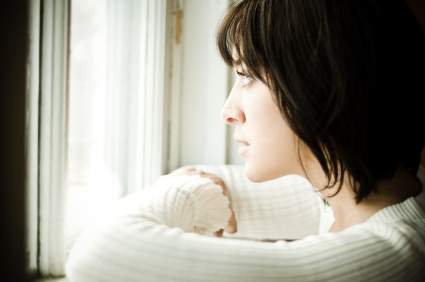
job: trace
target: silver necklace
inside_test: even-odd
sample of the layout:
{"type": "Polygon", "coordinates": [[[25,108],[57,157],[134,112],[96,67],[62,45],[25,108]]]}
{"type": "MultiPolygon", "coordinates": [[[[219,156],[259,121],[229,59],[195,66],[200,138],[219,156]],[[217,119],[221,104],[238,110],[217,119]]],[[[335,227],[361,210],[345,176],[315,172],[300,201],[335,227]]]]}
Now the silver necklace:
{"type": "Polygon", "coordinates": [[[325,206],[330,207],[330,205],[327,199],[316,189],[317,192],[319,196],[323,202],[325,206]]]}

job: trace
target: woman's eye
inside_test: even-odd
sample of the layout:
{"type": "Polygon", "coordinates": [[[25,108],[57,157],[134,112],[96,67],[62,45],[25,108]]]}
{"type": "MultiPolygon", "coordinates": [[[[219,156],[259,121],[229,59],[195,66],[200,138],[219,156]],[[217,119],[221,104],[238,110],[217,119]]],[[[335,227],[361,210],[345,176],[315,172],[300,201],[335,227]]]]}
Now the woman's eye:
{"type": "Polygon", "coordinates": [[[243,86],[244,87],[249,85],[253,80],[253,78],[242,72],[240,72],[236,70],[237,75],[241,77],[242,78],[243,86]]]}
{"type": "Polygon", "coordinates": [[[249,82],[253,79],[251,77],[244,75],[242,76],[242,80],[244,84],[245,85],[249,84],[249,82]]]}

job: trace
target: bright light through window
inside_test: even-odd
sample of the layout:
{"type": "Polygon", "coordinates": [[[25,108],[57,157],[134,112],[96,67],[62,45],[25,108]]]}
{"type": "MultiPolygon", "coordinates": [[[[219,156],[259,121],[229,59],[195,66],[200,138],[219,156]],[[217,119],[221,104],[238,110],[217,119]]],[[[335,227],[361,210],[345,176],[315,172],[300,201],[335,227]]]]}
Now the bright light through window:
{"type": "Polygon", "coordinates": [[[162,91],[155,86],[163,84],[161,70],[163,59],[162,49],[164,33],[157,31],[165,25],[155,19],[161,10],[155,1],[131,1],[73,0],[71,6],[69,100],[69,179],[67,217],[67,250],[69,250],[82,229],[94,216],[113,201],[151,184],[152,179],[160,175],[159,162],[149,160],[161,160],[162,118],[155,117],[162,114],[162,91]]]}

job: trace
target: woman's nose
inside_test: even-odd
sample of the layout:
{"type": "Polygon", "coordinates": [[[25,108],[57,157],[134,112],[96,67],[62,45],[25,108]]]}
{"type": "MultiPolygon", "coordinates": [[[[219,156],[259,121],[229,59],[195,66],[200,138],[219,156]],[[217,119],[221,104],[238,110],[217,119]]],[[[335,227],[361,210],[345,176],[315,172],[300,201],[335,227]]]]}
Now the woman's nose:
{"type": "Polygon", "coordinates": [[[239,102],[237,101],[240,99],[235,99],[235,94],[232,90],[232,92],[229,96],[221,112],[221,117],[224,122],[232,125],[236,125],[245,122],[245,115],[239,102]]]}

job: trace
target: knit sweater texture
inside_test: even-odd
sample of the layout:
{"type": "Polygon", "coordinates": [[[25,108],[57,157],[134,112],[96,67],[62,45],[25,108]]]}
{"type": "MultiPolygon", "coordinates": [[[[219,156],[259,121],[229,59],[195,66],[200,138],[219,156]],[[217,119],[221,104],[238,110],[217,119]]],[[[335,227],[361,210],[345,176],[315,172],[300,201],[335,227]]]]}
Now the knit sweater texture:
{"type": "MultiPolygon", "coordinates": [[[[228,189],[228,198],[223,196],[221,187],[209,180],[198,176],[169,177],[152,187],[130,195],[120,200],[86,229],[74,246],[67,263],[67,275],[72,282],[111,282],[150,281],[190,282],[225,281],[233,282],[246,281],[264,282],[277,281],[425,281],[425,189],[418,196],[380,210],[365,222],[336,233],[328,231],[334,220],[331,207],[325,206],[309,182],[299,176],[290,176],[259,184],[248,182],[241,166],[196,166],[206,172],[215,174],[223,178],[228,189]],[[238,233],[231,235],[227,234],[222,238],[212,237],[213,232],[226,226],[231,214],[229,204],[235,212],[238,223],[238,233]],[[282,239],[296,240],[291,242],[282,239]]],[[[420,169],[419,177],[424,184],[424,172],[420,169]]]]}

